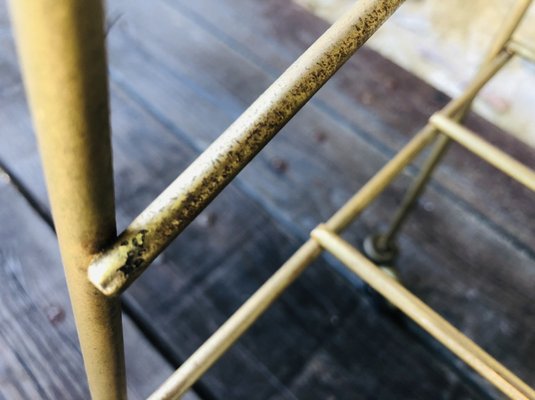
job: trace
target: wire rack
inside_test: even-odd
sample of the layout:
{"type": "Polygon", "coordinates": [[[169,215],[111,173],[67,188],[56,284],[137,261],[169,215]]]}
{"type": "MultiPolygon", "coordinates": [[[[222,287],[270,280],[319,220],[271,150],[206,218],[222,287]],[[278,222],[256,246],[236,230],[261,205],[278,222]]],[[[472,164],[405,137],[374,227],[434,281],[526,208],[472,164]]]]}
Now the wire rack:
{"type": "MultiPolygon", "coordinates": [[[[112,170],[102,3],[71,0],[42,1],[19,0],[10,2],[29,100],[38,136],[52,208],[91,393],[94,399],[125,398],[125,380],[119,296],[214,198],[404,1],[400,0],[360,0],[326,32],[285,72],[205,151],[117,237],[115,232],[112,170]]],[[[151,395],[150,399],[177,399],[188,390],[323,251],[330,252],[395,308],[405,314],[509,398],[535,400],[535,391],[404,287],[390,266],[397,253],[396,236],[451,142],[457,143],[535,192],[535,172],[461,125],[480,89],[514,57],[521,57],[535,62],[535,48],[515,37],[515,32],[530,5],[531,0],[517,0],[499,31],[479,70],[462,94],[429,118],[427,124],[348,201],[332,217],[312,231],[309,239],[174,373],[151,395]],[[426,147],[432,147],[419,173],[408,189],[387,230],[367,238],[362,253],[339,236],[426,147]]]]}

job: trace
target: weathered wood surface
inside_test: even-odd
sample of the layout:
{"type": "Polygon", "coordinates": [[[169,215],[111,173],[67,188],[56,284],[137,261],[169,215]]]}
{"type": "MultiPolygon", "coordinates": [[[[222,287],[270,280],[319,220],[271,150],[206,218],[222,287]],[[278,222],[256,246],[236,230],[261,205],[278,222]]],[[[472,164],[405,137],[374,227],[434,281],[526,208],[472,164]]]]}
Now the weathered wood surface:
{"type": "MultiPolygon", "coordinates": [[[[316,224],[326,218],[373,174],[447,98],[369,50],[363,49],[279,135],[221,196],[186,231],[124,296],[130,313],[175,365],[188,356],[288,257],[316,224]]],[[[111,0],[108,6],[113,128],[119,226],[123,226],[140,211],[286,67],[325,28],[325,24],[287,1],[203,0],[192,2],[183,0],[150,2],[111,0]]],[[[204,396],[218,398],[379,398],[383,399],[482,398],[498,396],[460,363],[437,353],[435,345],[411,326],[377,313],[361,291],[333,270],[333,259],[317,261],[254,327],[201,381],[204,396]]],[[[533,236],[535,209],[532,195],[463,151],[454,147],[403,234],[400,272],[406,285],[533,385],[535,381],[532,337],[535,272],[533,236]]],[[[7,165],[46,211],[47,201],[9,32],[3,24],[0,57],[0,161],[7,165]]],[[[349,239],[358,244],[367,233],[383,225],[409,180],[406,173],[348,233],[349,239]]],[[[472,116],[470,124],[525,161],[533,163],[534,153],[481,119],[472,116]]]]}
{"type": "MultiPolygon", "coordinates": [[[[0,398],[8,400],[27,399],[87,399],[89,394],[85,383],[82,363],[56,241],[53,231],[31,207],[10,182],[7,175],[2,173],[0,177],[0,253],[0,280],[2,284],[0,292],[0,389],[0,398]]],[[[129,378],[128,392],[131,399],[145,399],[172,369],[168,362],[150,344],[142,333],[134,326],[129,318],[125,316],[124,324],[127,359],[127,371],[129,378]]],[[[187,394],[190,400],[196,399],[195,395],[187,394]]]]}

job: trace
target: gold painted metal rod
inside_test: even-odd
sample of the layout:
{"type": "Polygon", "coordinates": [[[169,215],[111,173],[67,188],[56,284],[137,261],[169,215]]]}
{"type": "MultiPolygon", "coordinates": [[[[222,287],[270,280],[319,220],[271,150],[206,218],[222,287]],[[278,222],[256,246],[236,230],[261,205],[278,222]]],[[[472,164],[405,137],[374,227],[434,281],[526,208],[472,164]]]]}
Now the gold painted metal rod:
{"type": "Polygon", "coordinates": [[[348,243],[324,226],[321,225],[310,234],[323,248],[331,253],[368,284],[440,342],[457,356],[510,398],[521,400],[535,400],[535,391],[482,349],[409,291],[396,280],[379,268],[348,243]]]}
{"type": "MultiPolygon", "coordinates": [[[[440,135],[433,146],[431,153],[426,159],[419,173],[403,197],[402,204],[398,207],[386,232],[377,236],[374,244],[379,252],[388,250],[393,247],[394,240],[396,235],[402,226],[413,206],[425,188],[433,172],[446,151],[451,140],[447,135],[440,135]]],[[[487,63],[484,68],[480,69],[471,83],[465,90],[462,95],[448,104],[442,111],[443,114],[448,115],[456,121],[461,121],[470,109],[470,105],[477,94],[481,89],[511,58],[512,54],[506,51],[502,51],[487,63]]],[[[424,129],[436,130],[436,128],[428,122],[427,126],[424,129]]]]}
{"type": "MultiPolygon", "coordinates": [[[[481,68],[461,95],[452,101],[440,111],[441,114],[449,116],[453,116],[458,113],[462,114],[468,110],[464,110],[470,104],[480,91],[511,59],[513,55],[510,51],[501,51],[489,61],[481,68]]],[[[430,129],[434,129],[432,124],[430,129]]]]}
{"type": "Polygon", "coordinates": [[[448,118],[440,114],[436,114],[431,117],[430,121],[435,127],[472,152],[487,162],[519,182],[531,190],[535,192],[535,172],[506,153],[479,137],[469,129],[464,127],[448,118]]]}
{"type": "Polygon", "coordinates": [[[267,281],[189,358],[182,364],[180,368],[176,371],[150,396],[148,400],[166,400],[177,399],[187,391],[235,342],[267,309],[322,251],[319,245],[312,240],[308,240],[289,258],[271,278],[267,281]]]}
{"type": "MultiPolygon", "coordinates": [[[[224,352],[236,341],[273,302],[321,252],[318,244],[314,240],[309,240],[259,289],[194,353],[190,357],[150,398],[150,400],[163,399],[174,399],[178,398],[189,389],[204,372],[219,359],[224,352]]],[[[345,211],[332,217],[328,222],[335,230],[343,229],[348,222],[348,217],[356,218],[397,176],[419,153],[430,141],[433,137],[433,132],[420,132],[393,158],[365,185],[341,208],[345,211]]]]}
{"type": "Polygon", "coordinates": [[[96,258],[89,269],[89,279],[100,291],[108,296],[118,295],[142,273],[156,257],[273,137],[313,95],[379,27],[404,0],[360,0],[330,28],[287,70],[203,153],[151,204],[136,218],[111,247],[96,258]]]}
{"type": "MultiPolygon", "coordinates": [[[[103,10],[101,1],[59,0],[11,0],[10,7],[26,89],[37,135],[56,230],[92,399],[98,400],[126,398],[126,393],[120,300],[106,298],[91,285],[87,278],[87,268],[93,255],[116,238],[113,179],[111,153],[103,10]]],[[[46,269],[54,266],[44,265],[43,272],[46,276],[46,269]]]]}
{"type": "Polygon", "coordinates": [[[379,251],[386,250],[391,247],[396,235],[401,228],[417,200],[425,188],[433,172],[445,153],[451,140],[447,135],[439,135],[436,140],[431,150],[431,154],[426,159],[420,171],[406,192],[400,205],[397,209],[394,215],[387,231],[383,234],[379,234],[376,245],[379,251]]]}
{"type": "Polygon", "coordinates": [[[507,46],[508,49],[513,52],[519,56],[532,62],[535,62],[535,48],[530,46],[526,43],[521,42],[515,39],[512,39],[507,46]]]}
{"type": "Polygon", "coordinates": [[[436,133],[435,129],[430,129],[426,127],[416,134],[406,146],[402,149],[378,172],[347,202],[329,219],[326,223],[330,230],[337,232],[342,230],[348,226],[399,174],[422,150],[426,146],[432,141],[436,133]]]}
{"type": "MultiPolygon", "coordinates": [[[[481,69],[465,90],[462,95],[451,101],[442,109],[441,113],[448,115],[455,115],[455,118],[462,118],[468,110],[468,105],[482,88],[511,58],[512,54],[504,51],[500,53],[486,65],[481,69]]],[[[447,145],[449,138],[444,137],[440,139],[428,160],[428,164],[423,167],[417,181],[411,190],[395,218],[393,224],[390,240],[400,226],[394,226],[401,224],[404,217],[409,208],[412,201],[418,196],[436,163],[447,145]]],[[[336,231],[342,229],[354,219],[353,212],[349,204],[338,211],[333,218],[333,223],[327,221],[327,224],[331,230],[336,231]]],[[[437,132],[436,127],[429,122],[426,126],[416,134],[417,137],[428,138],[424,140],[431,140],[437,132]]],[[[371,179],[383,180],[380,174],[387,174],[386,170],[371,179]]],[[[412,150],[407,148],[402,151],[408,152],[412,150]]]]}
{"type": "Polygon", "coordinates": [[[492,44],[484,63],[488,62],[501,52],[507,45],[507,44],[524,17],[533,0],[517,0],[514,4],[510,13],[509,13],[492,44]]]}

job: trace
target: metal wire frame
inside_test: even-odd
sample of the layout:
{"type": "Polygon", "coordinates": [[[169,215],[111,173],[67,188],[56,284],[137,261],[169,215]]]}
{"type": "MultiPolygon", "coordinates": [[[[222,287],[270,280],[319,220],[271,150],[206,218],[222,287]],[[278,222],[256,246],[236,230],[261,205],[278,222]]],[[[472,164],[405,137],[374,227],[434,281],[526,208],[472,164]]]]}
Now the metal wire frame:
{"type": "Polygon", "coordinates": [[[214,142],[151,204],[131,223],[112,246],[97,257],[89,268],[89,280],[103,293],[110,296],[118,295],[140,275],[160,252],[187,226],[234,177],[273,137],[313,95],[379,27],[404,0],[359,0],[306,51],[214,142]]]}
{"type": "Polygon", "coordinates": [[[92,398],[97,399],[121,399],[126,397],[120,302],[116,295],[135,279],[165,247],[234,177],[405,0],[360,0],[328,30],[205,152],[114,242],[116,235],[107,86],[103,9],[101,0],[10,0],[10,6],[25,85],[38,138],[57,233],[92,398]],[[98,261],[89,269],[90,261],[105,248],[116,249],[107,252],[116,268],[98,275],[98,261]],[[87,279],[89,275],[96,287],[87,279]]]}
{"type": "MultiPolygon", "coordinates": [[[[418,299],[356,250],[337,250],[340,246],[336,233],[342,231],[364,211],[375,199],[401,172],[411,162],[431,143],[438,137],[442,137],[433,123],[429,123],[358,192],[325,223],[311,233],[312,238],[302,245],[276,273],[262,286],[195,352],[180,367],[148,400],[169,399],[177,399],[189,389],[264,312],[306,268],[309,264],[321,254],[322,247],[331,252],[367,283],[383,295],[394,305],[399,308],[464,361],[505,394],[514,399],[535,399],[535,392],[515,375],[418,299]]],[[[512,56],[507,52],[500,52],[475,78],[460,97],[450,102],[440,113],[447,115],[456,115],[477,93],[507,62],[512,56]]]]}
{"type": "MultiPolygon", "coordinates": [[[[404,0],[361,0],[308,50],[205,152],[165,191],[151,204],[107,250],[99,252],[115,233],[106,82],[102,25],[102,10],[98,1],[80,2],[73,0],[15,0],[11,5],[30,103],[40,141],[48,187],[73,303],[92,395],[94,399],[125,398],[124,364],[119,304],[117,297],[219,192],[395,10],[404,0]],[[70,91],[62,91],[58,101],[58,90],[67,81],[70,91]],[[101,293],[91,288],[87,280],[86,271],[90,280],[101,293]],[[63,142],[63,154],[54,147],[63,142]],[[76,198],[82,206],[71,207],[76,198]]],[[[437,129],[458,118],[478,91],[510,57],[512,53],[501,51],[507,42],[509,51],[526,56],[532,53],[514,41],[509,41],[514,29],[507,33],[485,67],[462,97],[453,101],[423,129],[323,226],[315,230],[309,240],[203,345],[155,392],[149,399],[175,399],[182,394],[226,351],[326,247],[354,271],[437,338],[507,395],[520,399],[535,399],[534,391],[481,349],[385,274],[375,271],[372,264],[334,235],[354,220],[423,149],[437,137],[437,129]]],[[[446,130],[460,142],[472,135],[449,125],[446,130]]],[[[520,0],[513,13],[519,20],[531,1],[520,0]]],[[[509,161],[503,169],[518,177],[519,167],[509,161]]]]}
{"type": "MultiPolygon", "coordinates": [[[[437,140],[419,173],[407,190],[400,205],[395,212],[387,230],[383,233],[377,234],[371,234],[364,240],[364,248],[366,255],[375,261],[385,264],[392,264],[397,254],[396,236],[409,216],[417,200],[424,190],[433,172],[448,149],[451,139],[448,135],[441,135],[437,140]]],[[[511,55],[515,54],[528,59],[533,55],[533,51],[524,43],[520,42],[513,38],[515,32],[531,4],[532,0],[519,0],[514,5],[509,15],[505,20],[498,32],[482,64],[479,75],[488,76],[483,73],[486,66],[495,64],[498,68],[494,70],[493,74],[497,73],[504,65],[496,62],[503,56],[504,50],[511,55]]],[[[473,101],[478,92],[468,92],[472,93],[472,99],[464,98],[459,102],[464,105],[454,113],[442,113],[454,122],[462,121],[470,109],[473,101]]],[[[430,120],[427,124],[433,126],[430,120]]],[[[488,75],[490,79],[494,75],[488,75]]]]}
{"type": "Polygon", "coordinates": [[[409,201],[413,201],[421,191],[451,137],[530,188],[535,184],[534,172],[493,146],[476,137],[456,122],[467,112],[473,99],[485,84],[511,59],[513,52],[508,48],[509,39],[530,3],[522,0],[517,6],[505,29],[509,36],[501,35],[497,40],[501,45],[492,49],[484,66],[461,96],[451,102],[440,112],[431,117],[428,124],[351,199],[332,217],[313,231],[309,240],[212,335],[148,400],[179,398],[234,343],[321,252],[321,248],[326,249],[339,259],[352,271],[418,324],[503,393],[513,399],[526,400],[535,399],[535,391],[395,280],[350,245],[336,235],[354,220],[424,148],[438,136],[437,143],[423,174],[414,187],[414,192],[409,194],[409,201]]]}

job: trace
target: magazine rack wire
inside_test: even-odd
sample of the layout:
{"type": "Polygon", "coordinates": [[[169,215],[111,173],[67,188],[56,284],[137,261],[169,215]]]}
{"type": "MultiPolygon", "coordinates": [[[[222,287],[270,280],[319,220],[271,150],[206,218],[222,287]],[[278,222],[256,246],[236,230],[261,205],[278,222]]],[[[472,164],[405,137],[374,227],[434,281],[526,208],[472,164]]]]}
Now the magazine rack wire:
{"type": "MultiPolygon", "coordinates": [[[[97,400],[126,398],[120,303],[119,296],[267,143],[404,1],[400,0],[360,0],[328,30],[150,205],[120,235],[116,236],[102,4],[98,1],[56,0],[11,0],[11,7],[29,100],[37,133],[57,232],[92,397],[97,400]]],[[[532,0],[517,0],[501,28],[477,74],[463,93],[430,118],[428,122],[385,166],[327,221],[312,231],[311,236],[194,354],[151,395],[149,399],[175,399],[185,393],[324,250],[331,253],[395,307],[404,313],[507,396],[514,399],[535,399],[535,391],[405,288],[384,266],[396,255],[395,237],[450,142],[456,142],[535,192],[535,172],[484,140],[461,124],[478,92],[515,55],[535,62],[535,48],[518,40],[514,34],[532,0]],[[367,238],[364,255],[338,235],[366,209],[385,188],[428,146],[432,148],[419,174],[409,188],[387,231],[367,238]]]]}

